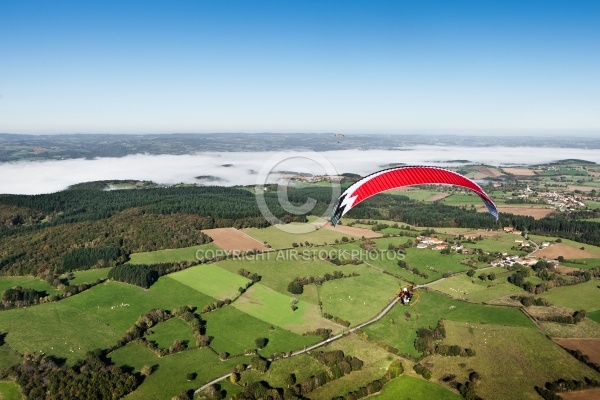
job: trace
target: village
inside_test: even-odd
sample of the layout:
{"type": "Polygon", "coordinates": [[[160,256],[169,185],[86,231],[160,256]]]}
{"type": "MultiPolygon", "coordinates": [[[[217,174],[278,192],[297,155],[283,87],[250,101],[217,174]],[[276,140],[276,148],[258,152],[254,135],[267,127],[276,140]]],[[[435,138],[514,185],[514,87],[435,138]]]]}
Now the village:
{"type": "MultiPolygon", "coordinates": [[[[523,236],[521,231],[511,226],[503,227],[505,233],[517,236],[514,241],[516,247],[529,252],[524,256],[515,255],[505,252],[501,253],[501,258],[491,262],[491,266],[509,268],[515,265],[528,266],[533,266],[541,259],[532,255],[537,251],[551,246],[550,242],[544,241],[539,244],[529,240],[523,236]]],[[[423,236],[421,235],[416,237],[417,241],[416,248],[438,251],[450,250],[464,254],[469,254],[475,251],[469,248],[463,247],[462,244],[450,244],[445,240],[435,237],[423,236]]],[[[550,268],[558,268],[559,260],[546,260],[550,268]]],[[[465,235],[463,240],[477,240],[477,235],[465,235]]]]}

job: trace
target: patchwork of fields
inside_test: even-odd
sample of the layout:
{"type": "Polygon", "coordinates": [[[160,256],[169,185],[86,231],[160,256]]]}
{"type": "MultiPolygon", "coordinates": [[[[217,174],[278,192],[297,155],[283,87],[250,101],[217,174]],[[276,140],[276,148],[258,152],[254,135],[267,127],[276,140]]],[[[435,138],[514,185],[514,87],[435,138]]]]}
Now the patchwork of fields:
{"type": "MultiPolygon", "coordinates": [[[[0,312],[0,348],[0,369],[18,362],[18,353],[33,352],[65,358],[70,365],[93,349],[114,346],[139,316],[155,308],[171,310],[189,304],[198,314],[207,305],[230,299],[232,303],[202,314],[204,333],[210,337],[210,348],[196,349],[194,331],[178,317],[154,326],[146,337],[166,349],[175,341],[186,342],[188,350],[160,357],[139,343],[133,342],[110,353],[109,358],[118,365],[128,366],[139,372],[145,366],[154,366],[155,370],[127,399],[164,399],[186,390],[191,390],[216,377],[226,374],[237,364],[248,363],[257,338],[266,338],[266,346],[257,353],[265,357],[304,348],[322,340],[319,336],[302,334],[321,328],[337,333],[345,330],[343,326],[322,316],[328,314],[356,325],[373,317],[393,299],[399,288],[411,283],[424,284],[439,280],[428,287],[418,289],[411,305],[407,307],[397,305],[379,321],[363,328],[359,332],[330,343],[323,350],[340,350],[365,361],[363,369],[328,383],[310,394],[311,399],[324,400],[355,390],[384,375],[387,368],[397,356],[384,349],[391,347],[410,358],[421,356],[414,346],[419,328],[435,326],[440,319],[445,320],[446,332],[445,344],[473,348],[476,352],[476,357],[444,357],[435,354],[421,360],[433,373],[432,381],[426,381],[412,371],[413,360],[403,359],[406,374],[389,382],[375,399],[423,398],[459,399],[456,388],[441,379],[450,374],[456,375],[455,381],[464,382],[473,369],[481,375],[477,391],[483,398],[494,398],[500,392],[514,398],[537,398],[533,387],[558,378],[599,377],[597,373],[579,362],[542,334],[535,324],[518,308],[484,304],[513,295],[525,294],[524,290],[506,281],[511,272],[501,268],[487,268],[482,272],[495,274],[495,281],[467,277],[465,271],[489,266],[470,254],[443,255],[438,251],[408,247],[404,256],[387,250],[415,239],[409,236],[372,237],[371,251],[365,251],[357,235],[373,231],[360,228],[351,231],[324,228],[302,235],[292,235],[272,227],[265,229],[248,229],[231,237],[225,249],[245,249],[239,240],[270,244],[271,251],[251,256],[235,257],[217,262],[203,264],[164,276],[147,290],[122,283],[107,281],[79,294],[57,302],[0,312]],[[340,271],[344,278],[327,280],[320,284],[305,284],[301,294],[291,294],[287,287],[295,278],[332,276],[340,271]],[[363,263],[338,265],[329,261],[332,254],[342,260],[359,260],[363,263]],[[260,275],[260,281],[253,283],[239,273],[241,269],[260,275]],[[419,276],[398,265],[400,259],[428,276],[419,276]],[[186,376],[196,372],[197,378],[191,381],[186,376]],[[442,280],[447,272],[453,276],[442,280]],[[227,360],[218,360],[225,353],[227,360]]],[[[541,295],[553,304],[574,310],[585,309],[589,316],[577,329],[597,330],[600,311],[598,280],[555,288],[541,295]]],[[[251,370],[242,373],[240,384],[264,379],[275,387],[285,387],[286,376],[292,371],[300,381],[324,370],[323,366],[307,354],[273,362],[265,375],[251,370]]],[[[185,248],[132,254],[130,264],[150,264],[196,260],[198,251],[219,251],[219,240],[210,244],[185,248]]],[[[465,246],[492,252],[512,251],[514,236],[501,232],[481,232],[482,240],[465,246]]],[[[0,277],[0,292],[17,285],[53,293],[55,289],[46,282],[32,277],[0,277]]],[[[76,272],[72,283],[92,282],[107,276],[107,268],[76,272]]],[[[13,383],[0,381],[0,394],[14,397],[13,383]]],[[[242,386],[223,381],[222,388],[230,395],[242,390],[242,386]]],[[[449,238],[469,231],[446,230],[449,238]]],[[[596,248],[590,248],[591,259],[600,258],[596,248]]],[[[564,336],[551,330],[541,323],[544,332],[564,336]]],[[[565,240],[564,245],[576,249],[576,245],[565,240]]]]}

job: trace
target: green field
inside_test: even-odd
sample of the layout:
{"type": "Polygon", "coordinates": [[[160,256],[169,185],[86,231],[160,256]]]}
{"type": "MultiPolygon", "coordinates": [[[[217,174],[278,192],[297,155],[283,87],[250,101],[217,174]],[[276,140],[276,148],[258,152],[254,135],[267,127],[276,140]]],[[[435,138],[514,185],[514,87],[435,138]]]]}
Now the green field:
{"type": "MultiPolygon", "coordinates": [[[[0,371],[3,369],[19,363],[21,362],[21,355],[15,351],[8,345],[5,343],[0,346],[0,371]]],[[[4,340],[4,336],[6,332],[0,331],[0,344],[4,340]]]]}
{"type": "MultiPolygon", "coordinates": [[[[443,255],[438,251],[426,249],[406,248],[406,255],[398,255],[392,252],[383,251],[378,254],[373,254],[365,252],[359,246],[359,242],[335,246],[354,254],[359,254],[361,259],[370,264],[394,274],[409,282],[421,284],[433,281],[443,277],[444,272],[456,273],[457,272],[466,271],[471,268],[462,263],[468,260],[473,256],[454,253],[447,255],[443,255]],[[422,277],[412,273],[405,269],[398,267],[398,261],[402,259],[411,266],[427,274],[427,278],[422,277]]],[[[387,250],[388,243],[403,244],[412,238],[400,237],[398,238],[389,238],[375,239],[374,241],[381,250],[387,250]]]]}
{"type": "Polygon", "coordinates": [[[423,399],[456,400],[463,399],[460,395],[451,391],[448,389],[429,381],[411,376],[403,375],[392,380],[385,385],[381,393],[370,398],[377,400],[404,400],[423,399]]]}
{"type": "Polygon", "coordinates": [[[522,295],[527,293],[523,289],[508,282],[506,278],[512,274],[512,272],[500,267],[484,269],[483,271],[477,271],[472,278],[463,273],[456,275],[444,280],[435,283],[430,286],[433,289],[444,293],[452,297],[472,302],[481,303],[490,301],[505,296],[513,294],[522,295]],[[483,281],[477,277],[482,273],[488,274],[493,273],[497,276],[494,281],[487,280],[483,281]]]}
{"type": "MultiPolygon", "coordinates": [[[[294,243],[298,244],[304,244],[307,242],[313,245],[323,245],[324,243],[331,244],[345,236],[350,238],[350,236],[330,229],[320,229],[307,233],[303,233],[297,234],[284,231],[274,226],[262,229],[252,228],[243,229],[243,232],[262,243],[268,243],[273,249],[283,249],[292,248],[294,243]]],[[[294,224],[289,224],[291,230],[295,227],[302,232],[313,227],[306,224],[294,224]]]]}
{"type": "Polygon", "coordinates": [[[69,281],[69,285],[76,285],[82,283],[93,283],[99,279],[103,279],[108,277],[108,273],[111,268],[100,268],[98,269],[93,269],[78,271],[74,272],[75,278],[69,281]]]}
{"type": "Polygon", "coordinates": [[[567,267],[581,269],[590,269],[600,267],[600,258],[584,258],[586,259],[569,260],[565,260],[560,264],[567,267]]]}
{"type": "Polygon", "coordinates": [[[511,254],[520,255],[526,254],[526,252],[521,250],[512,250],[512,247],[519,246],[521,244],[514,241],[519,240],[525,241],[523,237],[519,235],[505,233],[493,236],[484,237],[483,240],[478,241],[475,243],[469,243],[463,240],[462,243],[464,248],[477,249],[481,249],[487,252],[506,252],[511,254]]]}
{"type": "Polygon", "coordinates": [[[142,384],[132,393],[124,399],[153,399],[160,400],[169,399],[183,391],[194,390],[211,380],[228,373],[236,364],[249,361],[245,358],[220,361],[217,355],[209,349],[192,349],[159,358],[147,348],[137,343],[131,343],[109,354],[110,359],[117,365],[124,365],[132,367],[139,372],[145,365],[154,366],[155,370],[149,377],[145,378],[142,384]],[[187,374],[192,372],[198,373],[197,378],[193,381],[187,381],[187,374]]]}
{"type": "MultiPolygon", "coordinates": [[[[404,255],[400,255],[394,252],[387,252],[387,243],[392,243],[397,244],[404,243],[409,239],[402,237],[397,238],[386,238],[378,239],[374,241],[380,249],[380,244],[385,247],[385,250],[378,253],[373,253],[367,252],[360,248],[359,242],[336,245],[335,247],[341,250],[348,257],[353,256],[362,260],[367,264],[371,265],[386,271],[390,272],[408,282],[417,283],[425,283],[432,280],[431,278],[426,279],[416,275],[398,266],[398,260],[402,259],[406,259],[404,255]]],[[[435,253],[439,256],[439,252],[435,253]]]]}
{"type": "Polygon", "coordinates": [[[20,400],[23,398],[19,391],[19,386],[15,382],[11,381],[0,381],[0,400],[20,400]]]}
{"type": "Polygon", "coordinates": [[[600,323],[590,318],[587,318],[576,324],[565,324],[550,322],[543,322],[539,321],[538,324],[542,332],[553,338],[600,338],[600,323]]]}
{"type": "Polygon", "coordinates": [[[587,317],[595,322],[600,324],[600,309],[595,311],[589,312],[587,313],[587,317]]]}
{"type": "Polygon", "coordinates": [[[188,347],[194,347],[196,345],[192,329],[186,322],[179,318],[175,317],[160,323],[151,328],[146,337],[149,341],[151,340],[157,343],[159,348],[169,349],[176,339],[182,342],[187,342],[188,347]]]}
{"type": "Polygon", "coordinates": [[[551,304],[566,307],[575,310],[585,309],[587,311],[593,311],[600,310],[600,280],[593,280],[575,285],[565,286],[554,288],[542,294],[541,297],[547,299],[551,304]]]}
{"type": "Polygon", "coordinates": [[[320,341],[321,337],[311,336],[304,336],[285,330],[253,317],[233,307],[224,307],[206,314],[201,317],[206,321],[206,334],[213,337],[210,346],[218,353],[226,352],[232,355],[243,354],[246,349],[256,349],[255,338],[264,337],[269,340],[266,347],[258,352],[265,356],[286,351],[297,350],[320,341]]]}
{"type": "Polygon", "coordinates": [[[286,387],[285,378],[291,373],[295,374],[297,383],[309,377],[326,370],[326,367],[309,355],[304,354],[297,356],[277,360],[271,364],[267,372],[263,374],[254,370],[247,370],[242,373],[239,383],[241,385],[258,381],[265,380],[273,387],[286,387]]]}
{"type": "MultiPolygon", "coordinates": [[[[585,205],[590,209],[595,209],[600,208],[600,203],[599,201],[585,200],[584,201],[585,205]]],[[[600,220],[599,218],[597,222],[600,222],[600,220]]]]}
{"type": "Polygon", "coordinates": [[[230,272],[217,266],[216,264],[204,264],[170,274],[169,277],[200,292],[220,300],[231,299],[235,298],[239,293],[238,288],[245,287],[249,280],[239,274],[230,272]]]}
{"type": "Polygon", "coordinates": [[[186,261],[193,262],[205,258],[202,256],[206,253],[213,254],[220,250],[218,247],[211,243],[176,249],[168,249],[146,252],[134,253],[130,255],[130,264],[145,264],[149,265],[162,263],[179,262],[186,261]]]}
{"type": "Polygon", "coordinates": [[[353,391],[358,390],[360,387],[365,386],[374,380],[382,378],[385,374],[388,367],[395,358],[388,352],[372,344],[356,335],[349,335],[327,346],[324,351],[342,350],[344,354],[354,356],[360,359],[364,362],[363,367],[359,370],[344,376],[334,381],[330,382],[310,393],[309,397],[313,400],[328,400],[334,397],[353,391]]]}
{"type": "Polygon", "coordinates": [[[447,374],[455,374],[457,382],[465,382],[471,369],[477,371],[481,377],[477,387],[477,394],[486,399],[498,398],[498,394],[502,392],[502,398],[513,399],[540,399],[534,389],[535,385],[543,387],[546,382],[561,378],[568,379],[581,379],[586,376],[598,380],[600,375],[570,355],[536,329],[521,327],[447,321],[445,344],[455,344],[474,349],[477,356],[468,358],[456,357],[431,356],[422,362],[429,364],[433,374],[432,381],[436,381],[447,374]],[[461,363],[468,363],[468,368],[464,367],[461,363]]]}
{"type": "Polygon", "coordinates": [[[236,301],[232,303],[234,307],[254,317],[273,325],[299,333],[310,331],[320,327],[325,328],[330,328],[337,331],[341,327],[321,317],[317,306],[300,300],[297,304],[298,308],[295,312],[291,308],[291,301],[293,297],[284,295],[261,284],[254,284],[236,301]]]}
{"type": "Polygon", "coordinates": [[[438,319],[444,319],[468,323],[479,323],[525,327],[533,327],[533,323],[518,309],[483,305],[463,302],[435,292],[428,292],[424,290],[417,290],[418,296],[414,300],[411,306],[405,306],[397,305],[379,321],[362,329],[370,338],[397,348],[404,354],[418,355],[413,345],[416,335],[416,330],[420,327],[436,326],[438,319]]]}
{"type": "Polygon", "coordinates": [[[12,288],[16,286],[20,286],[24,288],[29,288],[34,289],[40,291],[45,291],[49,294],[57,293],[57,291],[48,283],[44,280],[31,276],[0,276],[0,293],[1,293],[8,289],[12,288]]]}
{"type": "Polygon", "coordinates": [[[43,304],[31,307],[3,311],[0,315],[0,325],[4,331],[8,332],[5,341],[10,347],[20,352],[40,352],[66,358],[71,362],[84,357],[87,351],[112,346],[132,326],[139,316],[154,308],[172,309],[184,305],[192,305],[200,308],[215,300],[166,276],[161,278],[148,290],[117,282],[107,282],[96,286],[82,293],[57,302],[43,304]]]}
{"type": "MultiPolygon", "coordinates": [[[[214,264],[236,274],[242,268],[260,275],[261,279],[260,283],[283,294],[292,295],[287,289],[290,282],[297,277],[322,276],[327,273],[331,274],[340,268],[329,262],[318,258],[314,259],[310,256],[312,251],[336,252],[330,246],[310,249],[294,249],[264,253],[252,258],[226,260],[214,264]]],[[[294,296],[299,299],[317,305],[318,301],[317,293],[314,285],[307,285],[303,294],[294,296]]],[[[361,271],[359,266],[343,266],[342,272],[348,273],[361,271]]]]}
{"type": "Polygon", "coordinates": [[[323,311],[348,321],[354,325],[369,320],[379,313],[394,298],[396,293],[403,283],[390,275],[384,274],[376,270],[363,267],[361,276],[345,278],[326,282],[321,285],[318,290],[320,299],[323,305],[323,311]]]}
{"type": "Polygon", "coordinates": [[[481,198],[475,194],[464,194],[452,194],[448,196],[441,200],[442,203],[448,205],[481,205],[481,198]]]}

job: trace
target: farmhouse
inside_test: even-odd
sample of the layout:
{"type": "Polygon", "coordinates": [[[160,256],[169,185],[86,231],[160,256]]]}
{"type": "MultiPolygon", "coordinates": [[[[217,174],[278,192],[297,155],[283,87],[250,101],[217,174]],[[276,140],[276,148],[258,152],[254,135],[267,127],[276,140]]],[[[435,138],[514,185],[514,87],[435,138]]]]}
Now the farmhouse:
{"type": "Polygon", "coordinates": [[[419,241],[416,246],[418,248],[422,249],[429,248],[433,250],[441,250],[445,249],[448,245],[445,241],[438,238],[434,238],[422,236],[418,236],[417,238],[419,241]]]}
{"type": "Polygon", "coordinates": [[[535,265],[538,261],[538,259],[531,257],[523,258],[513,255],[509,255],[511,256],[506,256],[502,258],[502,260],[492,262],[492,266],[509,267],[515,264],[519,264],[525,266],[530,266],[535,265]]]}
{"type": "Polygon", "coordinates": [[[416,238],[420,240],[420,243],[423,243],[427,245],[437,245],[442,244],[445,242],[444,241],[438,238],[434,238],[428,237],[420,236],[416,238]]]}

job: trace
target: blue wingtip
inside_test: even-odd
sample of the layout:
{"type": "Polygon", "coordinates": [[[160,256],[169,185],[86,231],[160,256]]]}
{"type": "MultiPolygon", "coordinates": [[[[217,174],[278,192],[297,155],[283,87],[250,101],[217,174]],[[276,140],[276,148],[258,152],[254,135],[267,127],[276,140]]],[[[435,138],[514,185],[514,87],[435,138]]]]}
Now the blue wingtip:
{"type": "Polygon", "coordinates": [[[486,201],[484,201],[488,210],[492,216],[496,219],[496,222],[499,218],[499,213],[497,209],[493,204],[489,203],[486,201]]]}

